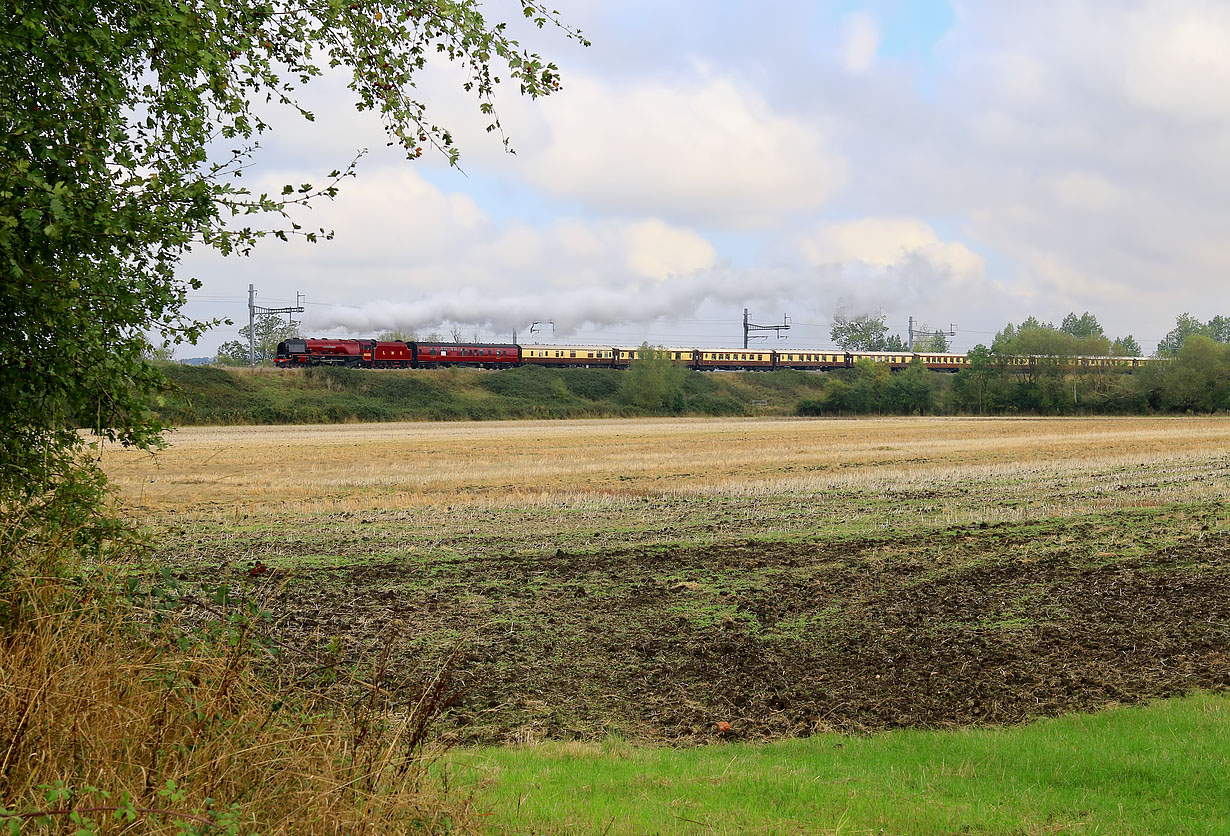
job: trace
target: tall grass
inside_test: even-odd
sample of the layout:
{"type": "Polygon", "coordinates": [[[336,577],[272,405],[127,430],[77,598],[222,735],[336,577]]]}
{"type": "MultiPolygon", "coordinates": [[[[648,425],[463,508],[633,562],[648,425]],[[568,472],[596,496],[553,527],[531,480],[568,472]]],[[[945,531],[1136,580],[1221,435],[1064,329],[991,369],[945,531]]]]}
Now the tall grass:
{"type": "Polygon", "coordinates": [[[253,598],[221,586],[209,596],[124,582],[105,569],[131,547],[113,547],[101,565],[83,563],[71,530],[15,537],[16,522],[9,514],[3,534],[10,553],[0,580],[0,833],[129,833],[396,834],[468,831],[471,814],[465,796],[447,791],[444,778],[427,770],[435,756],[426,744],[427,729],[446,698],[442,681],[400,700],[386,690],[379,662],[368,672],[337,671],[326,653],[296,679],[278,672],[288,649],[268,635],[268,616],[253,598]],[[357,684],[365,696],[357,702],[342,702],[329,683],[348,678],[351,695],[357,684]]]}

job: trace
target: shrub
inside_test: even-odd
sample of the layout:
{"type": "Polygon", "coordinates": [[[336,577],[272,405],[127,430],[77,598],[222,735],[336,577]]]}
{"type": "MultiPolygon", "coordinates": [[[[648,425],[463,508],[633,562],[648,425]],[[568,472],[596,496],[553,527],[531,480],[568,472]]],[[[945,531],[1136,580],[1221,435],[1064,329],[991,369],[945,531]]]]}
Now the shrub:
{"type": "Polygon", "coordinates": [[[505,397],[542,402],[570,399],[570,394],[563,381],[553,370],[536,366],[522,366],[483,376],[482,387],[493,393],[505,397]]]}
{"type": "Polygon", "coordinates": [[[619,392],[622,372],[611,369],[560,369],[557,373],[570,392],[587,400],[611,402],[616,398],[619,392]]]}
{"type": "Polygon", "coordinates": [[[798,402],[795,409],[795,414],[801,416],[812,417],[824,415],[826,411],[824,404],[821,400],[811,399],[805,399],[798,402]]]}

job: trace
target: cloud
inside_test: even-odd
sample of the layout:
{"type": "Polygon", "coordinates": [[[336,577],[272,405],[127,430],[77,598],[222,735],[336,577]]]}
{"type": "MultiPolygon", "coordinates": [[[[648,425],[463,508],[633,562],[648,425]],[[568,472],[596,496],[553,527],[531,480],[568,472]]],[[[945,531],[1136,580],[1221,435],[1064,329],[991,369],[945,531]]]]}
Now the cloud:
{"type": "MultiPolygon", "coordinates": [[[[603,300],[598,309],[610,308],[609,295],[647,296],[676,278],[716,267],[716,248],[699,233],[652,217],[640,219],[557,217],[534,223],[519,220],[495,221],[466,194],[437,189],[408,166],[366,172],[346,186],[335,201],[305,215],[305,227],[320,213],[318,223],[333,226],[336,238],[319,244],[268,242],[250,258],[226,260],[203,253],[187,264],[197,272],[210,274],[230,283],[253,281],[269,298],[292,298],[297,290],[308,290],[310,302],[346,306],[371,301],[365,316],[378,326],[378,312],[414,300],[432,300],[414,309],[457,322],[515,327],[552,316],[567,306],[559,302],[584,292],[603,300]]],[[[354,319],[324,314],[314,306],[305,319],[316,328],[345,327],[354,319]]],[[[255,185],[267,190],[284,180],[297,181],[298,172],[280,172],[255,185]]],[[[397,327],[434,327],[443,320],[418,319],[397,327]]]]}
{"type": "Polygon", "coordinates": [[[880,33],[874,17],[862,12],[848,14],[843,22],[843,36],[842,61],[844,67],[850,73],[861,74],[871,67],[880,43],[880,33]]]}
{"type": "MultiPolygon", "coordinates": [[[[1197,307],[1211,315],[1230,303],[1225,281],[1227,247],[1218,246],[1230,221],[1224,197],[1230,183],[1230,103],[1230,6],[1198,0],[1110,2],[1044,0],[1030,5],[961,3],[957,24],[943,42],[930,106],[912,115],[913,144],[904,133],[875,147],[911,148],[905,164],[890,157],[878,176],[876,198],[882,202],[894,190],[913,203],[912,213],[960,217],[964,238],[997,255],[992,269],[1005,292],[995,309],[1004,311],[1010,298],[1028,298],[1032,313],[1052,319],[1070,310],[1100,311],[1121,330],[1162,330],[1178,311],[1197,307]]],[[[870,160],[852,153],[852,192],[864,191],[870,160]]]]}
{"type": "Polygon", "coordinates": [[[603,213],[656,214],[677,221],[752,228],[774,223],[783,213],[813,211],[826,205],[847,180],[846,161],[831,148],[818,126],[775,110],[757,90],[729,76],[699,67],[683,78],[626,82],[570,75],[565,105],[553,102],[529,114],[519,102],[510,121],[518,124],[520,158],[527,181],[545,193],[603,213]]]}
{"type": "Polygon", "coordinates": [[[830,264],[865,274],[917,273],[926,275],[934,282],[938,278],[950,288],[985,277],[986,267],[984,259],[959,242],[941,241],[929,224],[915,218],[869,218],[834,224],[820,224],[796,243],[807,262],[815,265],[830,264]]]}

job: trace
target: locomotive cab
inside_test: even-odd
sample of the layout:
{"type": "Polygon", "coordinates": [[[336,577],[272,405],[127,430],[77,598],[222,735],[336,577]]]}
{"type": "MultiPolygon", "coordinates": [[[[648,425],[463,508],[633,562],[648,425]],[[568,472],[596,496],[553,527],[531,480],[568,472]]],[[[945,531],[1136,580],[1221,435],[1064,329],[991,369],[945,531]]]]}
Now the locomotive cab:
{"type": "Polygon", "coordinates": [[[307,348],[306,341],[302,339],[290,339],[281,342],[277,345],[275,359],[275,364],[287,364],[293,362],[298,357],[300,358],[307,354],[307,348]]]}

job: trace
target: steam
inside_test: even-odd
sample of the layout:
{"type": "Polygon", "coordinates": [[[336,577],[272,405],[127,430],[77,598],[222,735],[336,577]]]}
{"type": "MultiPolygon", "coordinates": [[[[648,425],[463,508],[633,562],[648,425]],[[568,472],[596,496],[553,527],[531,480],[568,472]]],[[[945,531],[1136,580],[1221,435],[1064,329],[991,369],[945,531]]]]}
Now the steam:
{"type": "Polygon", "coordinates": [[[646,280],[580,286],[568,288],[514,289],[502,293],[471,287],[440,291],[413,302],[376,301],[353,307],[335,307],[310,315],[308,327],[365,336],[385,331],[421,332],[439,328],[444,323],[501,332],[524,328],[534,321],[553,320],[557,336],[566,336],[582,329],[685,319],[696,314],[703,304],[710,303],[738,310],[745,306],[794,314],[826,317],[836,310],[866,312],[897,307],[919,296],[923,288],[936,286],[934,265],[908,261],[892,269],[871,268],[862,264],[739,270],[724,266],[663,280],[646,280]]]}

